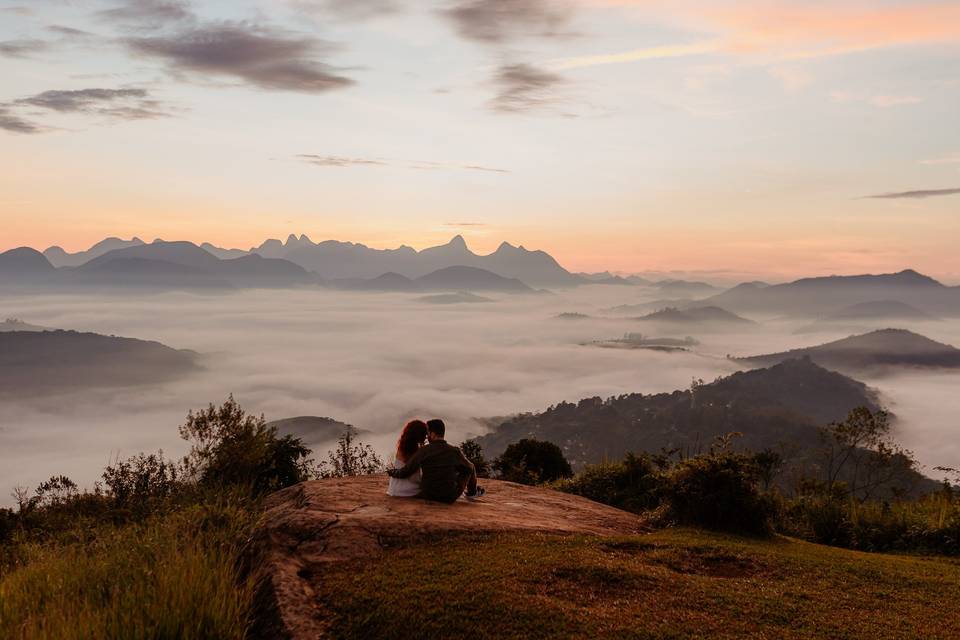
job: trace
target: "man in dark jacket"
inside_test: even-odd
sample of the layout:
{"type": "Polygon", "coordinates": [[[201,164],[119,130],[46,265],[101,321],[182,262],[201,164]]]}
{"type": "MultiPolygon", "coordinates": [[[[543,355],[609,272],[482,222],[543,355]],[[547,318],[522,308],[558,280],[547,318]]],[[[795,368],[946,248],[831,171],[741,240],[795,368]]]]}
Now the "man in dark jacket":
{"type": "Polygon", "coordinates": [[[415,473],[418,469],[422,471],[421,486],[419,497],[450,504],[456,501],[466,491],[467,500],[473,500],[485,494],[485,490],[477,485],[477,475],[473,464],[465,457],[460,449],[445,442],[445,425],[442,420],[434,419],[427,422],[429,443],[417,450],[402,468],[388,470],[389,475],[396,478],[406,478],[415,473]]]}

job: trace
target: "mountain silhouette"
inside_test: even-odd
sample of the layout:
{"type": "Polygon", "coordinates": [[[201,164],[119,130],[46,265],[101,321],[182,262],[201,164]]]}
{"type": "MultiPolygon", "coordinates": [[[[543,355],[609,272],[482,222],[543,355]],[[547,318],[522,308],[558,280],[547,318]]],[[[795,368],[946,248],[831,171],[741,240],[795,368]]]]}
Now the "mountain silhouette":
{"type": "Polygon", "coordinates": [[[127,248],[145,244],[140,238],[134,237],[130,240],[124,240],[114,237],[109,237],[93,245],[87,250],[74,253],[68,253],[59,246],[51,246],[42,252],[55,267],[66,267],[79,266],[112,250],[127,248]]]}
{"type": "Polygon", "coordinates": [[[697,324],[718,326],[747,325],[756,324],[752,321],[715,306],[707,306],[703,307],[693,307],[682,309],[668,307],[635,319],[644,322],[656,322],[668,324],[697,324]]]}
{"type": "Polygon", "coordinates": [[[901,329],[883,329],[860,335],[853,336],[814,347],[795,349],[789,351],[743,358],[738,360],[761,366],[765,366],[796,358],[806,358],[820,365],[844,371],[858,371],[884,369],[897,367],[960,368],[960,350],[950,345],[940,343],[913,332],[901,329]]]}
{"type": "Polygon", "coordinates": [[[534,291],[524,283],[517,279],[503,277],[484,269],[466,266],[450,266],[438,270],[416,279],[415,282],[425,290],[474,291],[495,291],[519,293],[534,291]]]}
{"type": "Polygon", "coordinates": [[[929,312],[960,312],[960,288],[948,287],[929,277],[908,269],[894,274],[843,276],[833,276],[801,279],[793,282],[771,286],[741,285],[701,301],[704,304],[714,304],[737,312],[785,314],[803,317],[814,317],[836,312],[850,305],[880,300],[896,300],[929,312]]]}
{"type": "Polygon", "coordinates": [[[0,395],[25,394],[40,394],[56,391],[76,390],[100,387],[120,387],[159,383],[177,378],[197,369],[197,353],[173,349],[160,343],[98,334],[56,330],[35,332],[0,332],[0,395]]]}

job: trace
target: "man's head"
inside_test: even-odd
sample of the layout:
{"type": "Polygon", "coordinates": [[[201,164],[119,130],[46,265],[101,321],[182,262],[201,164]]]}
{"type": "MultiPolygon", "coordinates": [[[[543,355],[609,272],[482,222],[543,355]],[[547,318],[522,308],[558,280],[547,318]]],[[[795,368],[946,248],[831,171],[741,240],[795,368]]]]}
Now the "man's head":
{"type": "Polygon", "coordinates": [[[443,421],[439,419],[432,419],[427,421],[427,426],[428,432],[427,437],[429,441],[443,440],[445,436],[445,425],[443,421]]]}

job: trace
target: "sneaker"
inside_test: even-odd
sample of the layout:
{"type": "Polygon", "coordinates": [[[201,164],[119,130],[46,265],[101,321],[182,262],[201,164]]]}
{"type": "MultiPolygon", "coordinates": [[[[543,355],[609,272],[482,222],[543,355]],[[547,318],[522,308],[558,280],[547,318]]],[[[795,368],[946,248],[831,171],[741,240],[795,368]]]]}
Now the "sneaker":
{"type": "Polygon", "coordinates": [[[484,496],[486,492],[484,488],[478,486],[475,493],[471,494],[469,493],[465,493],[465,498],[469,501],[474,501],[484,496]]]}

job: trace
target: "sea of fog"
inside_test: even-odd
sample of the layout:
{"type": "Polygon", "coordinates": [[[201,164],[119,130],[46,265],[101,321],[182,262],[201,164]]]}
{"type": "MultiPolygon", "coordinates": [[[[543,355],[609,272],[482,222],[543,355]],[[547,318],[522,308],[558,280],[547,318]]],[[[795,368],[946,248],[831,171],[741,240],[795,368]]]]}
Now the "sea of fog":
{"type": "MultiPolygon", "coordinates": [[[[692,378],[711,380],[739,369],[725,355],[750,355],[822,343],[843,335],[792,333],[804,322],[770,319],[739,333],[691,333],[703,343],[691,353],[599,348],[581,343],[619,337],[630,331],[665,337],[631,320],[598,317],[606,307],[650,300],[649,290],[617,286],[591,286],[549,295],[519,296],[495,295],[495,303],[435,305],[418,302],[412,294],[349,293],[324,290],[250,291],[220,295],[175,293],[146,296],[0,296],[0,317],[16,317],[33,324],[151,340],[200,353],[203,371],[164,385],[0,401],[0,504],[10,504],[7,494],[15,485],[32,486],[54,474],[64,474],[89,487],[110,459],[162,449],[169,455],[180,455],[186,448],[176,433],[188,410],[223,401],[231,393],[250,412],[265,414],[268,420],[303,415],[327,416],[372,432],[368,442],[387,455],[403,422],[413,417],[444,417],[452,442],[484,432],[478,418],[541,410],[556,402],[635,392],[657,392],[689,387],[692,378]],[[594,317],[578,320],[555,319],[560,312],[580,312],[594,317]]],[[[898,416],[897,436],[927,466],[960,466],[960,373],[910,372],[864,381],[880,391],[885,404],[898,416]]],[[[932,338],[960,346],[960,321],[947,321],[912,328],[932,338]]]]}

